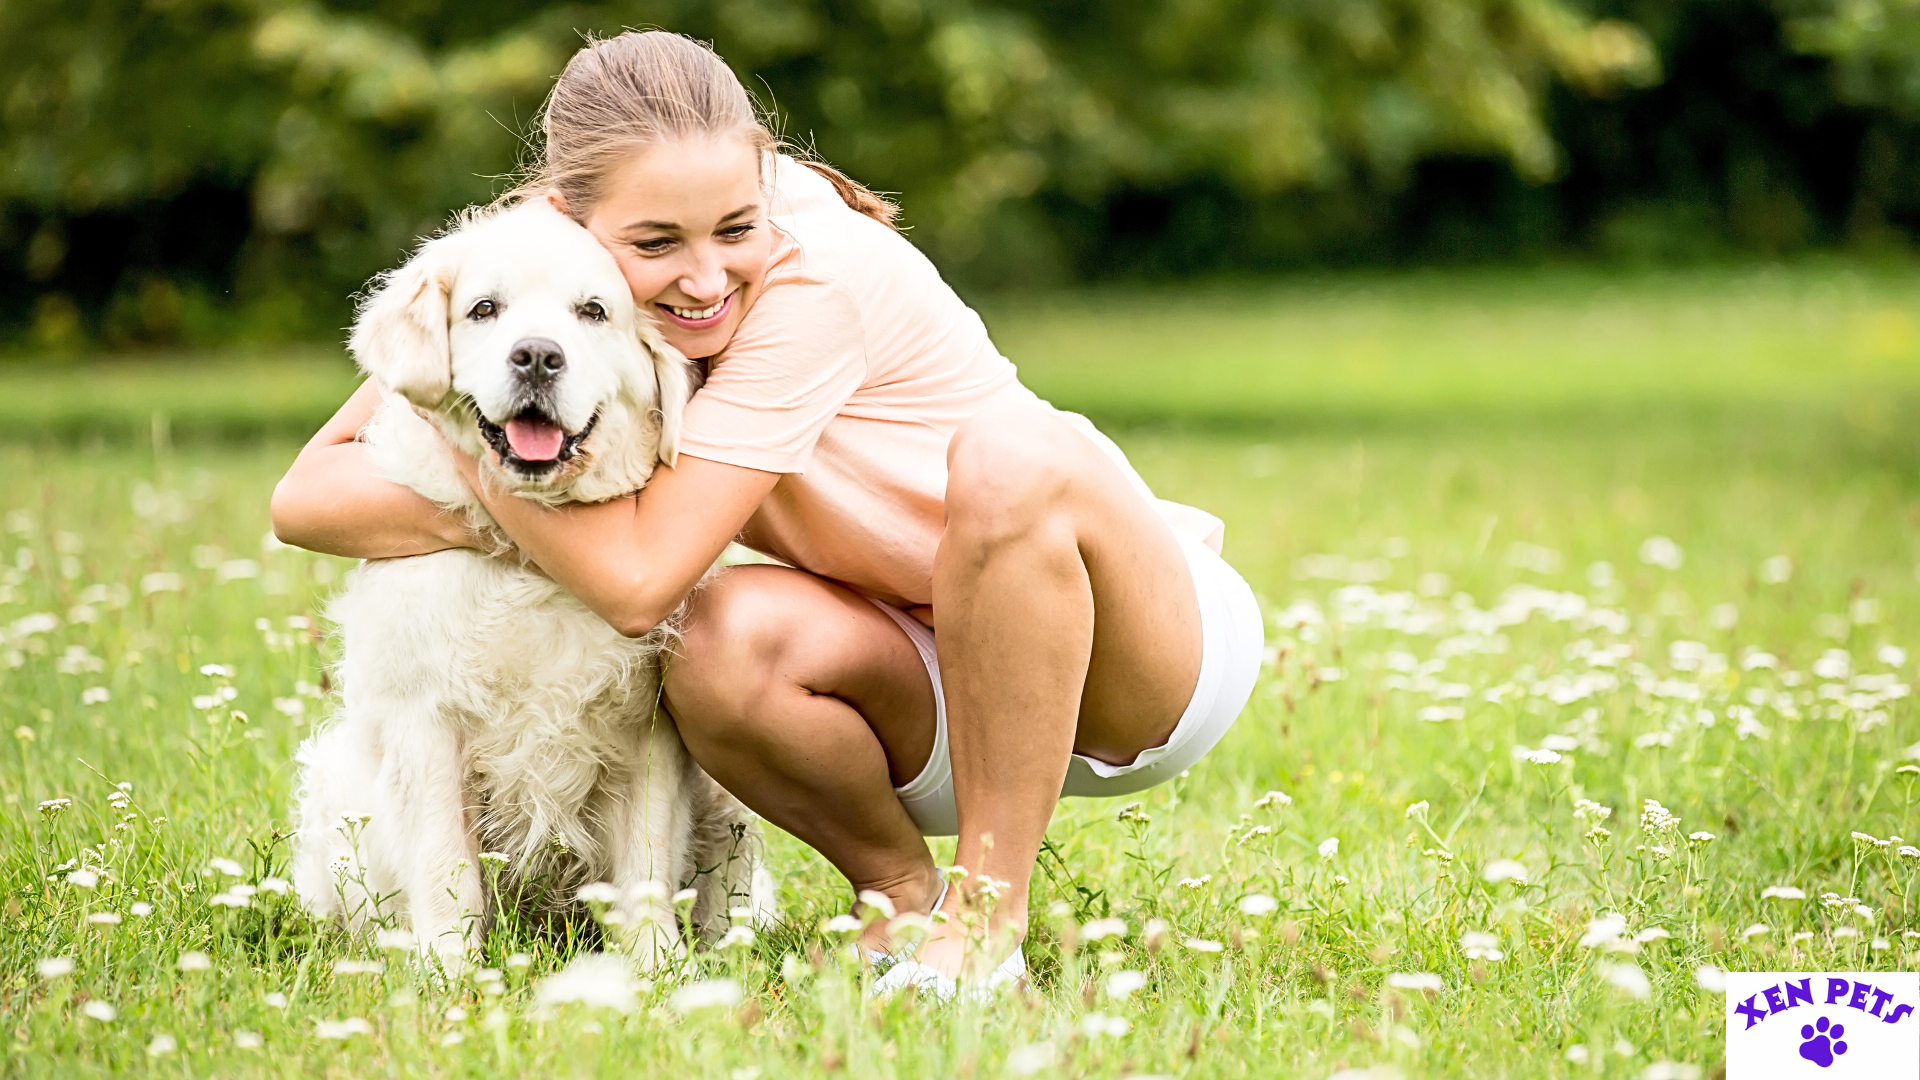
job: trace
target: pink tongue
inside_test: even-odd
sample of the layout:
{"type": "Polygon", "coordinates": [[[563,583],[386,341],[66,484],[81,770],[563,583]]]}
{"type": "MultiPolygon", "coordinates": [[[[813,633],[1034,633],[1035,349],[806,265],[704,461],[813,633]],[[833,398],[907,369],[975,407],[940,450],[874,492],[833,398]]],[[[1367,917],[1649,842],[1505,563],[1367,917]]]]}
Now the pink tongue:
{"type": "Polygon", "coordinates": [[[565,437],[560,428],[552,424],[515,419],[506,422],[505,429],[508,442],[516,455],[525,461],[548,461],[558,458],[565,437]]]}

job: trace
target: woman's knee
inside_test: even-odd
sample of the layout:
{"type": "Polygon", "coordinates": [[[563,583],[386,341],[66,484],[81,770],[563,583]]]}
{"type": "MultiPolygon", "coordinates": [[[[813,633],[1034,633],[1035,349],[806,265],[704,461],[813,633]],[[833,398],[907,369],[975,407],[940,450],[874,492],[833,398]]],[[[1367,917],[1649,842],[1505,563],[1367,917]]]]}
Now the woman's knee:
{"type": "Polygon", "coordinates": [[[961,426],[949,444],[946,510],[949,534],[988,544],[1048,531],[1054,525],[1070,525],[1076,485],[1097,463],[1089,459],[1099,451],[1055,414],[1041,409],[1021,408],[979,415],[961,426]]]}
{"type": "Polygon", "coordinates": [[[795,631],[779,575],[795,573],[781,567],[744,566],[729,568],[693,595],[679,642],[665,672],[663,691],[668,709],[687,735],[723,737],[741,733],[759,711],[754,707],[778,690],[781,652],[795,631]]]}

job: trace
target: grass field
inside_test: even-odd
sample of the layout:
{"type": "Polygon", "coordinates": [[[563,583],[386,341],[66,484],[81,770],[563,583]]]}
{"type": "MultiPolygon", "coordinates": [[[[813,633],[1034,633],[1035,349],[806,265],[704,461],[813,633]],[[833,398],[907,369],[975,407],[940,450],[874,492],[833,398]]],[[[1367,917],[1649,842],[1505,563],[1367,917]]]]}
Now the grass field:
{"type": "Polygon", "coordinates": [[[1920,275],[1840,266],[1618,280],[1580,272],[1368,279],[990,304],[989,321],[1036,389],[1105,420],[1158,491],[1226,518],[1229,556],[1264,598],[1275,660],[1234,732],[1185,779],[1123,804],[1070,801],[1056,816],[1031,939],[1032,993],[986,1006],[870,1005],[823,921],[851,903],[833,872],[793,840],[775,837],[784,925],[643,984],[629,1011],[534,1005],[538,985],[572,958],[550,940],[496,936],[485,972],[450,986],[417,976],[399,956],[305,919],[281,892],[291,750],[327,712],[316,610],[347,564],[264,543],[267,493],[307,425],[351,384],[336,358],[227,358],[200,373],[152,360],[0,374],[0,525],[0,669],[13,759],[0,773],[0,1004],[6,1075],[342,1076],[995,1077],[1707,1077],[1722,1054],[1719,970],[1905,969],[1920,961],[1919,830],[1920,734],[1906,693],[1920,648],[1920,451],[1912,438],[1920,392],[1920,275]]]}

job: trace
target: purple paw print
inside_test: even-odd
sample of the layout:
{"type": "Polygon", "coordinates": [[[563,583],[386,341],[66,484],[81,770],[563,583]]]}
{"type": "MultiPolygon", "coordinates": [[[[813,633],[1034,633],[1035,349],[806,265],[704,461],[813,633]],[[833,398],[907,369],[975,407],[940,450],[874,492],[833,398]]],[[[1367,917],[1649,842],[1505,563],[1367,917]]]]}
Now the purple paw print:
{"type": "Polygon", "coordinates": [[[1830,1023],[1826,1017],[1821,1017],[1813,1024],[1803,1026],[1801,1034],[1806,1041],[1799,1048],[1800,1055],[1824,1069],[1832,1065],[1836,1057],[1847,1052],[1847,1044],[1841,1040],[1844,1034],[1844,1025],[1830,1023]]]}

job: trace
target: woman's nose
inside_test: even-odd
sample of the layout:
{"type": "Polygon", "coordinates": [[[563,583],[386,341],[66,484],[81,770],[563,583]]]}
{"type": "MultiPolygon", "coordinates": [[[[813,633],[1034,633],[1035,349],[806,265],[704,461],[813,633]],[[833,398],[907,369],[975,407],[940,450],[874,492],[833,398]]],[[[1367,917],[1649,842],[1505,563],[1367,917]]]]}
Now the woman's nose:
{"type": "Polygon", "coordinates": [[[717,259],[699,257],[678,282],[679,287],[691,298],[703,302],[717,302],[725,296],[727,277],[724,265],[717,259]]]}

